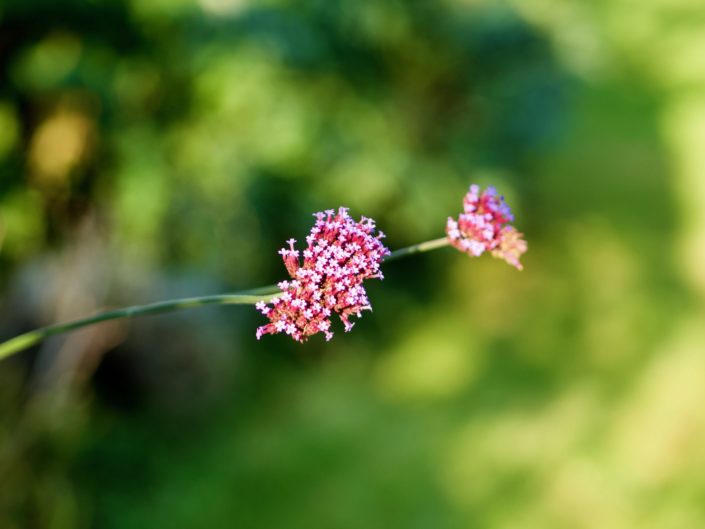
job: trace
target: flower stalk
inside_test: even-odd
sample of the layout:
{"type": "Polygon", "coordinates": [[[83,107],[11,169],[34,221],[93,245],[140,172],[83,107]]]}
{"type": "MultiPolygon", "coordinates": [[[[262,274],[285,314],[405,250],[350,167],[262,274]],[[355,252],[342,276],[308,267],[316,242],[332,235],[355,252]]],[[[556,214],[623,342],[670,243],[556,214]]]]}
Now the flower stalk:
{"type": "Polygon", "coordinates": [[[423,242],[400,249],[394,251],[384,259],[385,263],[419,253],[423,253],[450,245],[450,240],[446,237],[445,237],[423,242]]]}
{"type": "MultiPolygon", "coordinates": [[[[64,323],[56,324],[33,330],[10,339],[0,344],[0,360],[11,356],[37,344],[51,336],[65,333],[110,320],[123,319],[141,316],[159,314],[214,305],[228,305],[232,304],[253,305],[259,302],[266,302],[282,293],[277,285],[266,286],[237,293],[184,298],[128,307],[99,313],[91,316],[64,323]]],[[[409,246],[395,251],[384,258],[384,263],[394,260],[429,251],[449,245],[449,240],[445,237],[409,246]]]]}
{"type": "Polygon", "coordinates": [[[51,336],[68,332],[106,321],[153,314],[157,314],[212,305],[243,304],[254,304],[260,301],[269,299],[278,294],[270,286],[245,293],[213,295],[164,301],[144,305],[132,306],[100,313],[84,318],[64,323],[47,326],[17,336],[0,344],[0,360],[26,349],[38,343],[51,336]]]}

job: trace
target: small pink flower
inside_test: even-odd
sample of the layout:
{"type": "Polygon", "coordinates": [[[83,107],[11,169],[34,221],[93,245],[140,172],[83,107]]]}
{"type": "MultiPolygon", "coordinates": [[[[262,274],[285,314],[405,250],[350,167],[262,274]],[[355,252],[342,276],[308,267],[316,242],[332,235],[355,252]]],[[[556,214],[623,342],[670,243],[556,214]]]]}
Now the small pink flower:
{"type": "Polygon", "coordinates": [[[358,223],[348,216],[347,209],[340,207],[336,215],[333,209],[314,215],[317,221],[306,238],[307,247],[303,252],[303,264],[299,259],[299,251],[294,249],[295,239],[288,240],[289,248],[280,249],[287,271],[293,280],[279,283],[283,293],[270,301],[271,307],[261,301],[255,306],[271,322],[258,328],[256,334],[258,340],[262,335],[283,332],[300,342],[304,342],[309,336],[322,332],[329,341],[332,337],[330,316],[335,311],[343,323],[346,333],[354,324],[348,320],[352,315],[360,317],[363,310],[372,310],[362,283],[367,278],[383,278],[379,265],[390,252],[382,243],[383,234],[374,234],[375,222],[364,217],[358,223]]]}
{"type": "Polygon", "coordinates": [[[464,213],[460,214],[457,220],[449,217],[446,226],[446,232],[451,245],[472,256],[479,256],[488,250],[494,257],[498,257],[520,270],[523,268],[519,260],[521,256],[527,249],[527,244],[523,237],[514,227],[509,225],[514,219],[509,207],[505,202],[503,196],[499,196],[494,187],[489,187],[481,193],[479,186],[472,184],[463,201],[464,213]]]}

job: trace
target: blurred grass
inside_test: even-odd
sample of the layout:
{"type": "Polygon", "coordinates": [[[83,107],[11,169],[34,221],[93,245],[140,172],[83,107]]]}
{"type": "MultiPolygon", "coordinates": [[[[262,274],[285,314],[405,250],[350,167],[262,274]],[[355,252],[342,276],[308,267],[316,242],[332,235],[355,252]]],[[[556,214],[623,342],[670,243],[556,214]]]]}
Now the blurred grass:
{"type": "Polygon", "coordinates": [[[314,211],[340,205],[377,220],[393,248],[441,235],[446,217],[458,213],[468,183],[494,184],[506,195],[530,244],[522,274],[491,258],[472,260],[448,249],[386,266],[386,280],[368,286],[374,309],[351,332],[300,346],[280,337],[254,341],[259,315],[241,308],[212,309],[99,327],[54,340],[0,367],[0,527],[410,527],[663,528],[700,527],[705,521],[705,421],[699,407],[703,399],[704,190],[705,82],[700,64],[704,11],[697,0],[581,3],[569,0],[484,1],[162,0],[157,2],[12,0],[0,6],[0,338],[103,307],[252,287],[284,277],[276,251],[289,236],[304,240],[314,211]]]}

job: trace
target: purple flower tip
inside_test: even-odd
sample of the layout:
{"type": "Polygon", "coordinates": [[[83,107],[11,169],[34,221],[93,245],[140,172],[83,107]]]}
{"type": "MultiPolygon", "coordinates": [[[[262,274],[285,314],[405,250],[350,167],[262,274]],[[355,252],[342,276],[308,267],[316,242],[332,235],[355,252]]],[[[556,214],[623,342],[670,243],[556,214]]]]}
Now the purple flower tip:
{"type": "Polygon", "coordinates": [[[472,256],[478,256],[488,250],[495,257],[501,258],[519,270],[523,268],[519,260],[522,255],[527,251],[527,244],[523,237],[514,227],[507,224],[514,220],[511,210],[504,200],[504,196],[499,196],[495,188],[491,186],[481,193],[478,185],[473,184],[463,199],[464,213],[460,214],[457,220],[449,217],[446,226],[446,233],[451,244],[458,249],[472,256]]]}

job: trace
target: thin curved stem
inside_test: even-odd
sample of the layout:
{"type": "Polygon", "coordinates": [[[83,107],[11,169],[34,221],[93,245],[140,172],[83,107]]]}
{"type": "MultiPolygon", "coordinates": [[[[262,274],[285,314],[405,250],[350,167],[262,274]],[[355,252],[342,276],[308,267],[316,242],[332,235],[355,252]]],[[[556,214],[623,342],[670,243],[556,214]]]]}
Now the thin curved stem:
{"type": "Polygon", "coordinates": [[[384,259],[385,263],[419,253],[421,253],[441,248],[450,244],[448,237],[443,237],[409,246],[404,248],[393,251],[391,254],[384,259]]]}
{"type": "MultiPolygon", "coordinates": [[[[42,341],[50,336],[68,332],[105,321],[153,314],[157,314],[212,305],[243,304],[254,304],[260,301],[266,301],[276,296],[280,291],[277,285],[270,285],[237,293],[185,298],[123,308],[100,313],[84,318],[40,328],[17,336],[0,344],[0,360],[22,351],[42,341]]],[[[440,238],[396,250],[384,259],[384,263],[415,254],[430,251],[448,245],[448,238],[440,238]]]]}
{"type": "MultiPolygon", "coordinates": [[[[209,305],[242,304],[252,304],[270,299],[276,295],[269,286],[246,293],[238,294],[225,294],[179,299],[153,303],[145,305],[133,306],[100,313],[87,317],[60,324],[43,327],[20,335],[0,344],[0,360],[30,347],[50,336],[67,332],[91,325],[106,321],[145,315],[163,313],[186,309],[196,308],[209,305]],[[267,289],[268,294],[264,293],[267,289]]],[[[272,287],[278,291],[277,286],[272,287]]]]}

